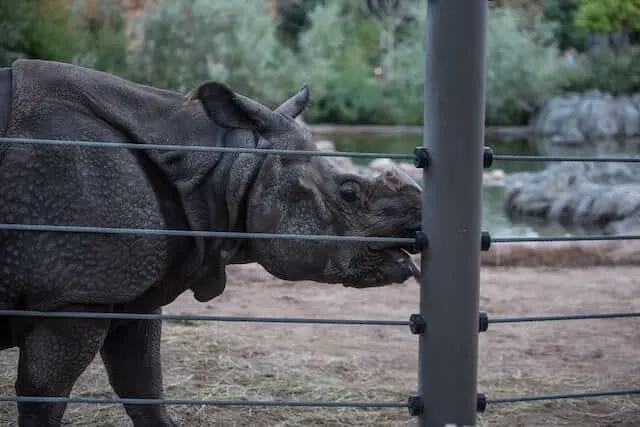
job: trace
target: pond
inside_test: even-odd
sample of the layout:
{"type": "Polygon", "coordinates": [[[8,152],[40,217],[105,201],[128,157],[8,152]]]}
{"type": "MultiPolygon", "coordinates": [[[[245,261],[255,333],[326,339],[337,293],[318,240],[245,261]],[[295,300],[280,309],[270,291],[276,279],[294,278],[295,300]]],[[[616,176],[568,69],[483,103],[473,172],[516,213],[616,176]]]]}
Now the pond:
{"type": "MultiPolygon", "coordinates": [[[[539,223],[532,220],[514,223],[505,215],[502,208],[504,192],[502,187],[483,187],[482,228],[490,232],[493,237],[564,236],[592,234],[601,234],[601,230],[589,230],[564,227],[558,224],[539,223]]],[[[525,140],[500,141],[486,139],[485,145],[491,146],[495,154],[532,155],[599,155],[626,152],[640,153],[640,145],[631,142],[620,144],[602,144],[592,147],[564,145],[553,145],[525,140]]],[[[422,145],[422,136],[413,134],[391,135],[358,134],[319,134],[314,138],[334,141],[337,151],[362,151],[380,153],[383,158],[385,153],[413,153],[414,148],[422,145]]],[[[545,168],[545,162],[521,161],[494,161],[491,170],[502,169],[508,174],[513,172],[539,170],[545,168]]],[[[370,159],[353,159],[356,163],[367,164],[370,159]]]]}

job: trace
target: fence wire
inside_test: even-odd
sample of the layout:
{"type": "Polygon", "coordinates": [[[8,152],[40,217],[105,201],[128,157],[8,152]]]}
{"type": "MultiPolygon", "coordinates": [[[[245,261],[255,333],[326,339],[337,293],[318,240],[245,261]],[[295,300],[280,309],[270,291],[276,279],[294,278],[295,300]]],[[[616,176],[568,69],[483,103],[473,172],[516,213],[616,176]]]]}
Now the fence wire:
{"type": "Polygon", "coordinates": [[[498,404],[542,401],[567,399],[579,399],[599,397],[631,396],[640,395],[640,389],[626,389],[624,390],[598,391],[587,392],[565,393],[544,394],[529,396],[498,397],[485,399],[487,404],[498,404]]]}
{"type": "MultiPolygon", "coordinates": [[[[0,224],[0,230],[9,231],[118,234],[133,234],[154,236],[219,237],[239,239],[294,239],[415,244],[416,238],[396,237],[277,234],[267,233],[250,233],[219,231],[202,231],[53,225],[43,224],[0,224]]],[[[194,405],[199,406],[294,407],[407,408],[407,402],[322,401],[296,401],[153,399],[34,396],[0,396],[0,402],[39,403],[120,404],[143,405],[194,405]]],[[[303,324],[398,326],[408,326],[412,323],[408,320],[340,319],[273,317],[188,315],[123,313],[70,312],[52,312],[21,310],[0,310],[0,316],[9,317],[136,319],[148,319],[168,321],[204,321],[303,324]]],[[[17,143],[50,146],[75,146],[93,148],[142,150],[171,150],[189,152],[248,153],[289,156],[347,157],[358,158],[378,158],[381,153],[290,150],[147,144],[112,142],[74,141],[0,137],[0,143],[17,143]]],[[[624,312],[618,313],[523,316],[489,318],[485,313],[480,313],[480,321],[489,324],[498,324],[598,319],[633,318],[640,317],[640,312],[624,312]]],[[[551,400],[633,395],[640,395],[640,389],[601,391],[483,398],[484,405],[551,400]]],[[[625,235],[555,236],[499,237],[491,239],[493,243],[586,241],[640,240],[640,234],[625,235]]],[[[640,163],[640,157],[533,156],[505,155],[493,155],[493,160],[508,161],[551,161],[640,163]]],[[[385,154],[385,157],[396,160],[416,160],[415,154],[385,154]]]]}
{"type": "Polygon", "coordinates": [[[283,401],[271,400],[267,401],[253,400],[226,400],[204,399],[159,399],[125,398],[60,397],[54,396],[0,396],[0,402],[35,403],[59,403],[96,404],[102,405],[109,404],[142,405],[177,405],[200,406],[233,406],[256,407],[325,407],[358,408],[408,408],[408,402],[342,401],[299,401],[291,400],[283,401]]]}
{"type": "Polygon", "coordinates": [[[374,326],[409,326],[410,322],[401,320],[343,319],[313,318],[273,317],[238,316],[187,315],[157,314],[119,313],[97,312],[66,312],[15,310],[0,310],[0,316],[15,317],[60,318],[112,319],[115,320],[152,320],[175,321],[188,321],[262,323],[304,324],[347,325],[374,326]]]}
{"type": "Polygon", "coordinates": [[[378,243],[400,243],[411,244],[416,242],[415,238],[344,235],[312,235],[277,233],[255,233],[245,232],[211,231],[174,230],[162,229],[121,228],[113,227],[72,226],[60,225],[16,224],[2,223],[0,227],[0,231],[51,232],[78,233],[103,234],[132,234],[154,236],[161,236],[222,238],[245,239],[273,239],[296,240],[331,241],[373,242],[378,243]]]}
{"type": "MultiPolygon", "coordinates": [[[[337,319],[325,318],[242,316],[171,314],[155,314],[108,312],[80,312],[58,311],[14,310],[0,310],[0,316],[13,317],[62,318],[102,319],[117,320],[147,320],[180,321],[220,322],[241,323],[305,324],[328,325],[386,326],[411,326],[411,320],[367,319],[337,319]]],[[[522,316],[489,318],[486,312],[480,312],[478,321],[488,324],[522,323],[581,320],[632,318],[640,317],[640,312],[600,313],[553,315],[522,316]]]]}
{"type": "MultiPolygon", "coordinates": [[[[38,145],[59,146],[70,146],[94,148],[171,151],[194,152],[235,153],[240,154],[247,153],[286,156],[342,157],[359,158],[379,158],[382,153],[363,152],[325,151],[297,150],[273,149],[247,148],[222,147],[218,146],[204,146],[165,144],[146,144],[115,142],[40,139],[0,137],[0,143],[14,143],[38,145]]],[[[384,153],[384,157],[396,160],[413,160],[416,158],[415,154],[393,153],[384,153]]]]}
{"type": "MultiPolygon", "coordinates": [[[[628,389],[624,390],[596,391],[583,392],[543,394],[531,396],[514,396],[487,398],[479,392],[477,408],[480,413],[485,411],[487,404],[506,404],[567,399],[579,399],[600,397],[631,396],[640,395],[640,389],[628,389]]],[[[636,318],[640,317],[640,312],[601,313],[554,315],[520,316],[489,318],[486,313],[480,312],[480,331],[486,331],[488,324],[504,324],[515,323],[605,319],[636,318]]],[[[508,161],[580,162],[595,162],[640,163],[640,157],[616,156],[603,156],[597,157],[577,156],[499,155],[491,155],[492,160],[508,161]]],[[[555,236],[496,237],[491,239],[491,243],[549,242],[603,241],[624,241],[640,239],[640,234],[625,234],[621,235],[555,236]]]]}
{"type": "Polygon", "coordinates": [[[565,321],[580,320],[612,319],[629,318],[635,318],[640,317],[640,312],[619,312],[621,313],[581,314],[551,315],[525,316],[504,317],[490,318],[488,320],[488,324],[526,323],[535,322],[565,321]]]}
{"type": "Polygon", "coordinates": [[[547,156],[543,155],[493,155],[493,160],[506,161],[530,161],[559,162],[577,162],[616,163],[640,163],[640,157],[619,156],[600,156],[596,157],[592,156],[555,156],[551,155],[547,156]]]}
{"type": "Polygon", "coordinates": [[[512,237],[491,237],[491,243],[516,243],[551,242],[564,242],[587,241],[617,241],[636,240],[640,239],[640,234],[622,234],[618,235],[596,235],[574,236],[534,236],[512,237]]]}

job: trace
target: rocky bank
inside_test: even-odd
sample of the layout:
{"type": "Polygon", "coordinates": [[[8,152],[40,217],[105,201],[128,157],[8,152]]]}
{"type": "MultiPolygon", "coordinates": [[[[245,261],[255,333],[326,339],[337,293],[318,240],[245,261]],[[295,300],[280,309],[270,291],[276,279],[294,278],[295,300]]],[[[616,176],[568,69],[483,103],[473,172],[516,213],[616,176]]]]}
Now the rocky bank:
{"type": "Polygon", "coordinates": [[[615,96],[595,90],[579,94],[575,93],[568,93],[550,100],[532,118],[529,123],[530,133],[533,137],[549,139],[553,142],[569,144],[579,144],[591,140],[600,140],[612,138],[626,138],[640,136],[640,94],[629,96],[615,96]]]}
{"type": "Polygon", "coordinates": [[[522,172],[512,174],[505,179],[505,192],[504,207],[508,216],[512,218],[532,217],[571,226],[602,227],[604,232],[615,234],[640,228],[640,165],[618,163],[570,162],[562,162],[551,165],[539,172],[522,172]]]}
{"type": "MultiPolygon", "coordinates": [[[[410,163],[404,162],[395,162],[391,159],[382,157],[372,160],[368,165],[359,165],[353,162],[352,158],[340,157],[328,157],[343,169],[355,171],[361,175],[372,176],[376,175],[389,166],[397,166],[407,173],[413,178],[420,183],[422,182],[423,171],[410,163]]],[[[504,180],[506,176],[503,170],[497,169],[483,172],[483,184],[486,186],[500,186],[504,184],[504,180]]],[[[335,145],[332,141],[326,140],[318,140],[316,145],[320,151],[336,151],[335,145]]]]}
{"type": "MultiPolygon", "coordinates": [[[[631,163],[561,162],[548,164],[542,171],[514,173],[505,179],[505,192],[504,207],[507,215],[514,219],[525,217],[551,221],[570,226],[599,227],[606,233],[616,234],[640,229],[640,165],[631,163]]],[[[592,91],[582,94],[568,94],[550,100],[530,121],[531,135],[542,152],[549,155],[560,155],[565,154],[586,156],[615,155],[623,157],[638,150],[631,142],[640,135],[640,95],[615,97],[598,91],[592,91]]]]}

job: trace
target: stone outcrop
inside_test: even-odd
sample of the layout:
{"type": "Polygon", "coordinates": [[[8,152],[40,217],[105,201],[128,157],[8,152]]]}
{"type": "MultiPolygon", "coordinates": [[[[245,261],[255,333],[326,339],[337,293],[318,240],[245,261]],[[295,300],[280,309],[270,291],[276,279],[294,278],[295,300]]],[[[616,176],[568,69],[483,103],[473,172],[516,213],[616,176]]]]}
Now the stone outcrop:
{"type": "Polygon", "coordinates": [[[640,135],[640,94],[632,96],[614,96],[594,90],[580,94],[570,93],[551,99],[529,122],[530,131],[532,136],[546,138],[557,143],[577,144],[592,140],[633,137],[640,135]]]}
{"type": "MultiPolygon", "coordinates": [[[[358,173],[367,176],[373,176],[378,174],[387,167],[396,165],[421,184],[423,173],[422,169],[416,168],[413,164],[405,162],[396,162],[389,158],[384,157],[373,159],[366,165],[355,164],[351,158],[341,157],[327,157],[343,169],[356,171],[358,173]]],[[[503,185],[506,175],[503,170],[497,169],[483,172],[483,184],[486,186],[499,186],[503,185]]],[[[320,140],[315,142],[317,147],[320,151],[336,151],[335,145],[332,141],[324,140],[320,140]]]]}
{"type": "Polygon", "coordinates": [[[623,163],[561,162],[552,165],[541,171],[535,172],[521,172],[512,174],[505,179],[505,189],[504,208],[508,216],[515,218],[537,218],[570,226],[603,227],[605,232],[612,233],[627,232],[640,226],[640,165],[623,163]]]}

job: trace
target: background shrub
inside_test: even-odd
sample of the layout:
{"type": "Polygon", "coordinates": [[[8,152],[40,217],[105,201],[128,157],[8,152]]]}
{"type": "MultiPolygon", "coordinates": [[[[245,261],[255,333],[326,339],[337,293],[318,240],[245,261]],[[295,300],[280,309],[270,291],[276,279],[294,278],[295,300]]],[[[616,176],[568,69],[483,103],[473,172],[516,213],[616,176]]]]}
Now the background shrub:
{"type": "Polygon", "coordinates": [[[576,66],[568,68],[565,74],[559,77],[561,91],[582,92],[592,90],[598,90],[615,95],[622,95],[640,93],[640,46],[629,46],[618,51],[601,48],[592,51],[580,57],[576,66]]]}
{"type": "Polygon", "coordinates": [[[524,124],[531,113],[540,103],[559,92],[558,76],[563,72],[561,60],[553,35],[554,26],[540,17],[535,17],[527,27],[523,26],[516,9],[505,7],[491,9],[488,22],[486,72],[486,112],[487,122],[493,125],[524,124]]]}
{"type": "Polygon", "coordinates": [[[142,50],[133,54],[129,68],[132,78],[157,86],[186,92],[203,80],[212,79],[223,81],[242,93],[272,104],[282,100],[299,80],[293,78],[291,73],[292,55],[289,49],[283,47],[276,35],[276,26],[273,20],[266,12],[265,5],[254,0],[212,1],[206,0],[158,0],[157,4],[149,6],[143,15],[144,37],[145,41],[142,50]]]}
{"type": "MultiPolygon", "coordinates": [[[[403,7],[393,16],[375,20],[359,0],[290,0],[282,4],[284,12],[275,20],[266,11],[266,4],[252,0],[161,0],[147,4],[140,21],[143,41],[139,50],[128,50],[121,11],[111,1],[61,0],[5,0],[0,3],[0,65],[7,65],[16,58],[42,58],[74,63],[115,73],[142,83],[186,92],[203,80],[214,79],[226,82],[236,90],[272,106],[291,96],[304,82],[312,85],[312,105],[303,118],[311,122],[421,125],[423,121],[425,2],[421,0],[403,0],[403,7]],[[385,45],[381,30],[383,26],[393,34],[394,44],[385,45]],[[88,4],[102,8],[87,15],[88,4]]],[[[488,125],[525,125],[530,114],[546,100],[565,91],[583,91],[597,89],[617,95],[640,92],[640,49],[634,43],[633,31],[637,25],[625,23],[631,17],[640,16],[639,0],[547,0],[540,4],[519,0],[503,0],[489,10],[486,73],[486,121],[488,125]],[[564,64],[560,50],[570,46],[582,52],[574,65],[564,64]],[[586,49],[595,40],[604,41],[603,48],[586,49]],[[624,40],[623,44],[607,43],[608,39],[624,40]]]]}
{"type": "Polygon", "coordinates": [[[76,48],[72,20],[63,0],[1,0],[0,6],[0,66],[5,66],[20,58],[41,58],[67,62],[71,60],[76,48]]]}

